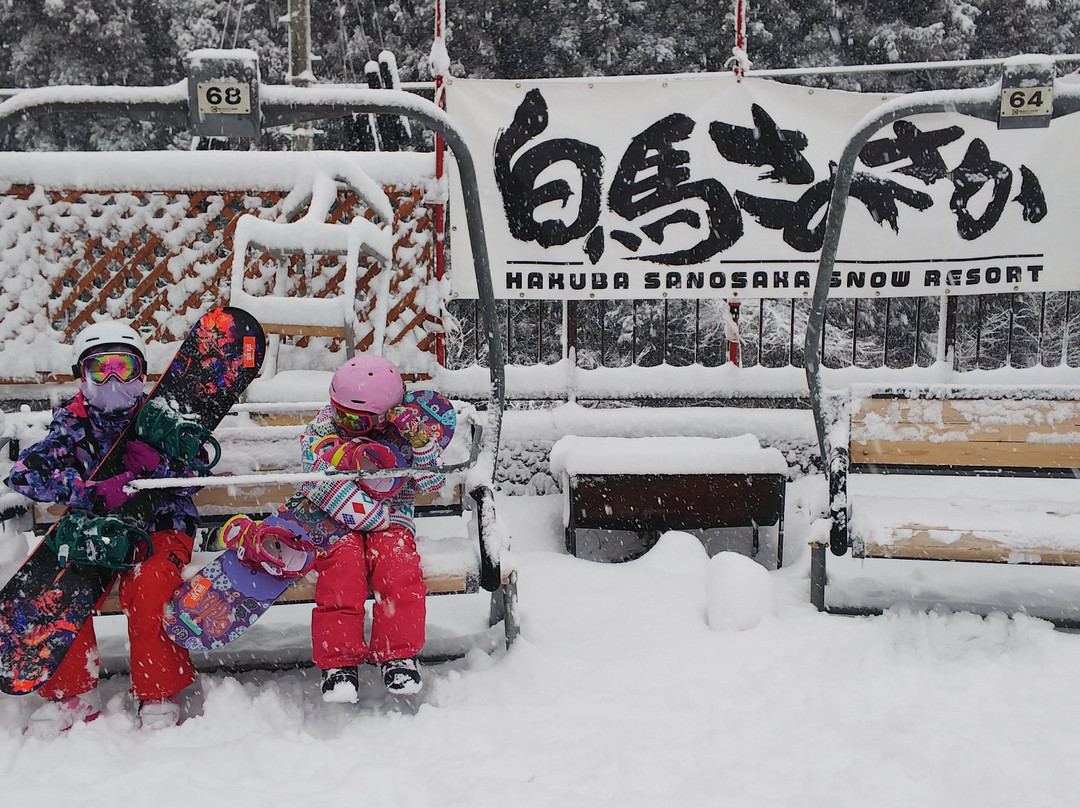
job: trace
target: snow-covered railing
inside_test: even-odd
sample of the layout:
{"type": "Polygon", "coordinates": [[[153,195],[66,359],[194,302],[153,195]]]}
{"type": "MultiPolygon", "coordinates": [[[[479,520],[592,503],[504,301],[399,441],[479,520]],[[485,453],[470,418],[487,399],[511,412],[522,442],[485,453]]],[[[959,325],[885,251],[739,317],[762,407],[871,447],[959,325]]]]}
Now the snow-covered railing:
{"type": "Polygon", "coordinates": [[[383,222],[383,226],[357,215],[347,224],[326,222],[338,195],[337,180],[323,170],[315,171],[306,195],[307,211],[296,220],[275,221],[270,221],[246,214],[238,219],[235,232],[229,304],[250,311],[263,325],[265,331],[275,335],[266,360],[264,378],[276,373],[280,334],[288,326],[330,328],[332,334],[339,329],[344,341],[346,354],[351,358],[355,350],[356,312],[358,265],[361,255],[373,259],[379,269],[374,281],[375,303],[372,313],[373,336],[372,349],[381,354],[384,349],[394,239],[390,226],[394,220],[393,210],[382,188],[353,165],[344,165],[340,175],[349,186],[383,222]],[[243,289],[249,246],[275,256],[300,255],[345,255],[345,272],[337,296],[327,299],[287,296],[289,263],[279,262],[271,295],[250,295],[243,289]]]}

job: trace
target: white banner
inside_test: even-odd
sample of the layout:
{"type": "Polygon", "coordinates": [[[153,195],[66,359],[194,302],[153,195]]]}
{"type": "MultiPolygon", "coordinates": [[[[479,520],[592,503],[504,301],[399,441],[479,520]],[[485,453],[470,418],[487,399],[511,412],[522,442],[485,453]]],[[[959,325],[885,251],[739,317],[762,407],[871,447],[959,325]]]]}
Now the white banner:
{"type": "MultiPolygon", "coordinates": [[[[452,79],[447,86],[447,109],[466,138],[476,163],[496,297],[504,298],[691,298],[808,297],[812,294],[834,166],[857,123],[886,97],[807,88],[767,80],[712,76],[509,81],[452,79]]],[[[1065,116],[1046,129],[998,130],[995,124],[953,114],[936,114],[900,121],[874,135],[857,163],[833,280],[835,296],[902,296],[1080,289],[1080,208],[1070,177],[1078,176],[1080,115],[1065,116]]],[[[454,176],[451,205],[451,265],[454,292],[463,296],[477,295],[461,198],[454,176]]]]}

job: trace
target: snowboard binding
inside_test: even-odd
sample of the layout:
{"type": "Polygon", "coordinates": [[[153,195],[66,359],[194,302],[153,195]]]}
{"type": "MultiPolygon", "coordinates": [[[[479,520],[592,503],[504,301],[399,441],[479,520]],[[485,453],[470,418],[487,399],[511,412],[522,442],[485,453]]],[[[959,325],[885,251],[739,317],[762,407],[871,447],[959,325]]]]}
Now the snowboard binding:
{"type": "Polygon", "coordinates": [[[299,537],[288,529],[253,520],[245,515],[238,515],[229,519],[220,529],[219,540],[227,548],[234,552],[241,564],[253,570],[266,573],[278,579],[290,579],[302,577],[313,568],[317,552],[315,546],[299,537]]]}
{"type": "Polygon", "coordinates": [[[207,429],[200,424],[183,416],[167,406],[150,403],[140,409],[135,425],[136,436],[160,451],[192,468],[209,471],[219,461],[221,453],[220,444],[207,429]],[[199,455],[204,446],[209,447],[208,461],[203,461],[199,455]]]}
{"type": "Polygon", "coordinates": [[[152,544],[148,533],[140,528],[128,524],[117,518],[108,516],[97,516],[85,511],[71,511],[63,516],[46,538],[46,543],[56,554],[61,563],[103,567],[119,571],[131,569],[134,565],[135,545],[140,542],[145,543],[148,555],[152,554],[152,544]]]}
{"type": "MultiPolygon", "coordinates": [[[[399,468],[409,465],[392,448],[386,445],[362,438],[357,438],[346,440],[333,435],[320,438],[312,447],[312,451],[319,455],[323,460],[341,471],[367,471],[399,468]]],[[[383,500],[394,496],[406,481],[404,477],[372,477],[359,479],[359,484],[368,495],[377,500],[383,500]]]]}

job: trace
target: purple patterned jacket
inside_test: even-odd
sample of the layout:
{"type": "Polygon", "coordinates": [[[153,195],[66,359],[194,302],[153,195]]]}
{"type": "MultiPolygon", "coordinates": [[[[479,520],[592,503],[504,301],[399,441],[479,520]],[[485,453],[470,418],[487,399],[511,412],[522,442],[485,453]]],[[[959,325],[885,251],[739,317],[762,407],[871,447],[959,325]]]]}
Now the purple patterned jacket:
{"type": "MultiPolygon", "coordinates": [[[[105,414],[87,406],[80,391],[75,397],[56,408],[46,437],[21,452],[5,482],[9,488],[36,501],[51,502],[80,509],[93,509],[95,505],[93,485],[88,479],[131,419],[131,413],[105,414]]],[[[175,529],[192,536],[199,523],[198,513],[191,499],[193,488],[168,489],[158,508],[152,525],[147,526],[151,531],[175,529]]],[[[194,473],[177,463],[175,469],[165,455],[152,477],[190,476],[194,473]]]]}

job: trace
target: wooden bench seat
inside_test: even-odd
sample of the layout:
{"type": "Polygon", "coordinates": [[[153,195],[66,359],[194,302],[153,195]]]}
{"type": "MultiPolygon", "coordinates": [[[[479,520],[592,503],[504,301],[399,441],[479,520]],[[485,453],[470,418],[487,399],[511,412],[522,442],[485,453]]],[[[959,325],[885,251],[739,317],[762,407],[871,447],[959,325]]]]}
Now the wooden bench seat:
{"type": "MultiPolygon", "coordinates": [[[[830,544],[834,554],[865,558],[1069,566],[1080,564],[1080,389],[1022,389],[1005,387],[929,385],[899,389],[856,386],[831,402],[835,418],[831,434],[845,442],[833,446],[830,461],[830,544]]],[[[811,575],[811,598],[821,608],[825,608],[825,560],[822,542],[815,546],[811,575]]]]}
{"type": "MultiPolygon", "coordinates": [[[[417,541],[428,595],[469,594],[490,591],[489,627],[502,623],[507,647],[519,633],[517,618],[516,571],[481,559],[482,534],[470,529],[469,520],[478,518],[473,512],[478,506],[465,492],[461,472],[449,475],[447,482],[438,492],[417,495],[417,541]]],[[[296,456],[299,434],[311,415],[274,426],[260,426],[247,414],[214,431],[222,445],[222,462],[214,469],[215,476],[265,474],[271,475],[265,483],[237,485],[210,485],[200,488],[193,497],[203,522],[196,540],[196,553],[184,575],[191,576],[221,550],[216,544],[217,528],[232,515],[243,513],[256,518],[267,516],[294,494],[296,483],[273,481],[273,472],[300,472],[296,456]]],[[[29,511],[35,533],[43,534],[65,509],[50,503],[32,503],[29,511]]],[[[314,574],[296,581],[277,602],[283,604],[312,602],[314,591],[314,574]]],[[[103,616],[119,614],[118,595],[113,590],[97,613],[103,616]]],[[[449,463],[458,462],[466,448],[444,454],[449,463]]],[[[462,428],[458,430],[463,436],[470,430],[462,428]]]]}

